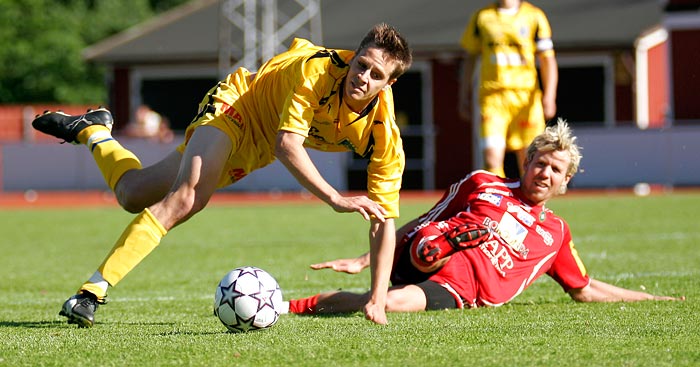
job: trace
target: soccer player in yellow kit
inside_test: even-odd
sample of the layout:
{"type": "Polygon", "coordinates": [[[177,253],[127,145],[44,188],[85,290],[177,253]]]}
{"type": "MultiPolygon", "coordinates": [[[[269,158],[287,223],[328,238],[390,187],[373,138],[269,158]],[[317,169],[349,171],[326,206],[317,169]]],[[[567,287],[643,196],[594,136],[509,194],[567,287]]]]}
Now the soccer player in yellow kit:
{"type": "Polygon", "coordinates": [[[504,159],[506,151],[515,152],[518,158],[518,168],[523,166],[525,149],[536,135],[544,130],[546,121],[556,115],[556,92],[558,81],[558,71],[554,52],[550,25],[543,11],[528,2],[517,0],[500,0],[473,13],[461,39],[461,45],[467,52],[460,95],[460,115],[467,120],[471,120],[471,83],[476,57],[481,58],[479,100],[481,119],[481,141],[485,169],[500,176],[504,176],[504,159]],[[538,59],[543,88],[540,89],[535,55],[538,59]]]}
{"type": "Polygon", "coordinates": [[[411,52],[405,39],[391,26],[380,24],[371,29],[355,51],[326,49],[297,38],[288,51],[270,59],[254,74],[241,67],[209,91],[199,106],[199,112],[186,131],[184,143],[162,160],[149,167],[142,167],[137,157],[118,143],[111,135],[112,115],[102,108],[77,117],[51,111],[35,118],[33,125],[36,129],[72,143],[86,144],[121,206],[138,215],[127,227],[99,268],[62,307],[61,314],[80,326],[91,327],[98,304],[104,303],[108,287],[116,285],[154,249],[166,233],[204,208],[216,189],[234,183],[253,171],[279,159],[303,186],[338,212],[357,212],[370,222],[371,298],[364,308],[366,318],[378,324],[386,324],[385,303],[395,244],[395,219],[399,214],[399,193],[405,158],[398,127],[395,122],[391,84],[411,66],[411,52]],[[304,146],[327,151],[350,150],[368,158],[368,196],[343,196],[325,181],[308,156],[304,146]]]}

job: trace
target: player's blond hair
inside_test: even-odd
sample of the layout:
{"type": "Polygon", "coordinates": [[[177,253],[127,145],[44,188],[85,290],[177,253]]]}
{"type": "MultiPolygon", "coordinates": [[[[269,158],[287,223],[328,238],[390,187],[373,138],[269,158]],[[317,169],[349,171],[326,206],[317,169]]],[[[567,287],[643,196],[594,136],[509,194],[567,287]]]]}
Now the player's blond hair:
{"type": "Polygon", "coordinates": [[[385,23],[380,23],[371,28],[360,43],[355,53],[358,54],[363,50],[371,46],[384,50],[397,64],[395,69],[390,76],[391,79],[395,79],[402,75],[405,71],[409,69],[412,63],[412,52],[405,38],[393,27],[385,23]]]}
{"type": "Polygon", "coordinates": [[[546,127],[544,132],[537,136],[528,147],[527,152],[527,162],[531,162],[537,152],[562,151],[567,152],[570,158],[569,166],[566,174],[572,176],[579,171],[579,166],[582,156],[580,153],[581,148],[576,143],[577,137],[572,134],[571,130],[566,121],[560,118],[555,125],[546,127]]]}

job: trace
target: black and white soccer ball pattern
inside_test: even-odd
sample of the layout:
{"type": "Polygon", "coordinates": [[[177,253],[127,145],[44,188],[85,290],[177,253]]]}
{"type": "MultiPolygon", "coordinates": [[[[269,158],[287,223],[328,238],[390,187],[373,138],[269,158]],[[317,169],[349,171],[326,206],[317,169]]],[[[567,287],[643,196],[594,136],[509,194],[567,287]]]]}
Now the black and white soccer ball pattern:
{"type": "Polygon", "coordinates": [[[267,272],[257,267],[245,266],[233,270],[224,276],[216,288],[214,307],[214,313],[229,330],[235,332],[243,332],[268,328],[276,323],[279,317],[278,308],[283,304],[282,294],[278,282],[267,272]]]}

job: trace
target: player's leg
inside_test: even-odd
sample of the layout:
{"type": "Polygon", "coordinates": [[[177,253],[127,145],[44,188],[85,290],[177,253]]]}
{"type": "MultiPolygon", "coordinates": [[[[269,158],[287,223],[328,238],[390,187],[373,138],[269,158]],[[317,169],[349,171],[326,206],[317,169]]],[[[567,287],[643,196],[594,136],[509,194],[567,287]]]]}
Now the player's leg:
{"type": "Polygon", "coordinates": [[[114,286],[134,268],[159,244],[161,239],[170,229],[183,222],[205,207],[216,188],[233,146],[228,135],[216,128],[208,126],[201,126],[196,129],[183,154],[178,175],[172,188],[162,200],[143,210],[127,227],[97,271],[87,282],[83,284],[77,294],[65,302],[61,314],[69,318],[69,322],[77,323],[82,326],[92,326],[94,319],[94,313],[99,303],[103,303],[109,286],[114,286]]]}
{"type": "Polygon", "coordinates": [[[129,212],[133,213],[137,213],[163,199],[172,187],[177,177],[182,158],[182,152],[175,150],[164,158],[150,166],[139,169],[127,170],[118,181],[114,189],[114,193],[117,200],[122,207],[129,212]]]}
{"type": "Polygon", "coordinates": [[[504,162],[506,147],[506,136],[510,117],[508,110],[508,106],[504,104],[504,96],[500,93],[491,93],[483,96],[481,102],[481,114],[482,118],[481,131],[481,142],[484,165],[484,169],[502,177],[505,176],[504,167],[504,162]]]}
{"type": "Polygon", "coordinates": [[[419,300],[423,303],[424,310],[439,310],[463,308],[464,304],[459,295],[450,287],[443,285],[431,280],[426,280],[426,281],[413,285],[418,290],[413,290],[414,294],[411,296],[414,301],[419,300]],[[422,292],[422,297],[417,293],[422,292]]]}
{"type": "Polygon", "coordinates": [[[48,112],[36,117],[32,124],[35,129],[73,144],[85,144],[91,153],[107,184],[115,192],[118,202],[128,211],[136,213],[161,199],[172,185],[179,166],[180,153],[174,152],[162,161],[144,170],[138,158],[130,151],[126,149],[110,135],[113,119],[111,114],[107,109],[102,108],[95,110],[90,110],[84,115],[68,115],[61,112],[48,112]]]}
{"type": "Polygon", "coordinates": [[[506,149],[515,153],[517,158],[520,175],[524,173],[524,164],[527,148],[534,138],[543,132],[546,126],[541,98],[542,94],[539,89],[534,91],[521,91],[513,95],[512,100],[512,104],[518,106],[518,111],[514,118],[515,123],[509,128],[508,137],[506,144],[506,149]]]}
{"type": "Polygon", "coordinates": [[[310,297],[299,299],[294,299],[289,301],[289,313],[310,315],[317,314],[351,313],[361,311],[369,300],[369,292],[361,294],[343,291],[334,291],[317,294],[310,297]]]}
{"type": "MultiPolygon", "coordinates": [[[[430,281],[426,281],[417,285],[408,284],[393,286],[388,290],[386,308],[387,312],[414,312],[432,309],[457,308],[456,303],[452,295],[436,283],[430,281]]],[[[311,315],[316,314],[332,314],[360,312],[369,299],[369,293],[362,294],[340,291],[335,291],[318,294],[307,298],[290,300],[288,313],[311,315]]]]}
{"type": "Polygon", "coordinates": [[[414,312],[426,310],[427,301],[426,294],[419,286],[411,284],[407,284],[405,285],[400,285],[391,287],[388,292],[387,297],[386,311],[391,312],[414,312]]]}
{"type": "Polygon", "coordinates": [[[484,169],[501,177],[505,177],[504,163],[505,155],[505,144],[501,144],[500,139],[485,139],[483,152],[484,158],[484,169]]]}

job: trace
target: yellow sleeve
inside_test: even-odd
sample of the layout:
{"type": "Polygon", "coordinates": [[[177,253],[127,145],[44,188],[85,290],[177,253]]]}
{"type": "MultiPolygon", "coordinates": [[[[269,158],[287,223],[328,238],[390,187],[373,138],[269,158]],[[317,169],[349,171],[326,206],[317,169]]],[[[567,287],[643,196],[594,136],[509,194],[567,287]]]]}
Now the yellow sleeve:
{"type": "Polygon", "coordinates": [[[471,17],[462,35],[460,42],[461,45],[464,50],[471,54],[480,54],[482,48],[481,39],[479,35],[478,24],[478,16],[479,12],[475,12],[471,17]]]}
{"type": "Polygon", "coordinates": [[[308,132],[314,115],[314,111],[317,107],[318,97],[314,91],[312,85],[308,79],[299,86],[290,92],[284,104],[280,118],[280,130],[282,130],[296,133],[308,138],[308,132]]]}
{"type": "Polygon", "coordinates": [[[368,197],[382,206],[388,213],[387,218],[399,218],[399,196],[405,164],[405,156],[399,129],[395,121],[392,91],[389,87],[381,93],[382,97],[378,106],[380,114],[384,116],[383,121],[374,121],[372,128],[372,134],[374,141],[374,147],[367,170],[368,178],[367,183],[368,197]]]}
{"type": "Polygon", "coordinates": [[[335,79],[329,75],[327,70],[328,58],[314,58],[307,60],[300,64],[294,75],[286,76],[293,78],[291,92],[290,90],[281,109],[280,117],[280,125],[278,129],[296,133],[308,138],[308,132],[310,128],[316,112],[319,108],[319,102],[326,93],[327,95],[334,85],[335,79]]]}
{"type": "Polygon", "coordinates": [[[538,9],[536,14],[537,30],[537,34],[535,35],[536,46],[535,44],[536,50],[541,56],[545,57],[550,56],[554,56],[554,50],[552,36],[552,32],[551,27],[545,14],[542,10],[538,9]]]}

